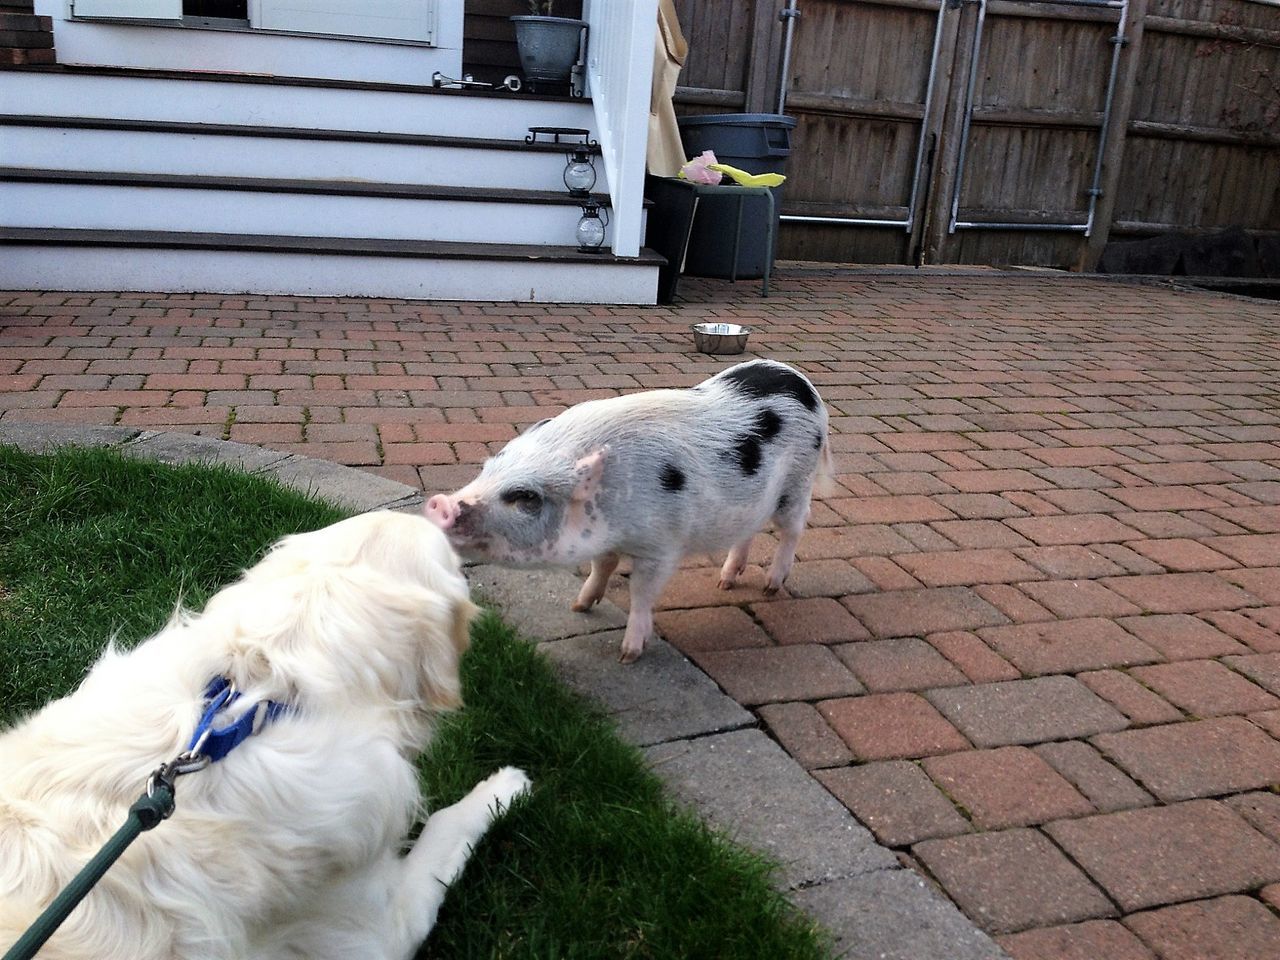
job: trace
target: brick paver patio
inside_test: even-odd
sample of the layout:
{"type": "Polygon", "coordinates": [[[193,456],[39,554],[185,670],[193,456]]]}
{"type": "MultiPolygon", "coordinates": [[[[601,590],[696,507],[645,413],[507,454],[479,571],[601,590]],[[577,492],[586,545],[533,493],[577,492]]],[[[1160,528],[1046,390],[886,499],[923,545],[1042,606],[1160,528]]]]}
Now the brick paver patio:
{"type": "MultiPolygon", "coordinates": [[[[0,294],[0,416],[5,420],[136,425],[222,437],[359,466],[432,491],[455,488],[519,429],[580,400],[644,388],[692,385],[728,363],[692,352],[687,324],[713,317],[753,323],[752,353],[793,362],[817,383],[829,406],[841,491],[816,507],[785,597],[762,595],[770,537],[760,536],[742,587],[720,593],[709,559],[695,558],[664,596],[658,628],[742,704],[883,842],[909,858],[1017,959],[1267,957],[1280,937],[1280,657],[1280,303],[1028,272],[786,271],[778,274],[774,296],[761,301],[751,285],[685,281],[686,300],[675,309],[574,308],[199,296],[0,294]]],[[[619,577],[610,596],[626,605],[625,581],[619,577]]]]}

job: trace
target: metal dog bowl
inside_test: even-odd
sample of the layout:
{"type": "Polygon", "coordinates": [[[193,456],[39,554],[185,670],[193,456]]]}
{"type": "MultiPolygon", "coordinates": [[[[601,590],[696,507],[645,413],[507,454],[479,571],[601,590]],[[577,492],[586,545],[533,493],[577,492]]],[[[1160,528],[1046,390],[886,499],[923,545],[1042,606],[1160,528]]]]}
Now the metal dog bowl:
{"type": "Polygon", "coordinates": [[[723,355],[743,353],[750,331],[749,327],[737,324],[704,322],[692,325],[695,347],[699,352],[723,355]]]}

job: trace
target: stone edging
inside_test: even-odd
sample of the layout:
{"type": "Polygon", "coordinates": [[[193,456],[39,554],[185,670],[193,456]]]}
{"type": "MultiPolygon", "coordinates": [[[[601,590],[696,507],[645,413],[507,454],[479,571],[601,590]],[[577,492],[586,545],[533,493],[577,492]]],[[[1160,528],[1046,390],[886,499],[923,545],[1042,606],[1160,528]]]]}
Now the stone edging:
{"type": "MultiPolygon", "coordinates": [[[[664,641],[656,638],[638,663],[622,666],[616,657],[626,613],[606,599],[589,614],[571,613],[569,603],[581,585],[573,572],[514,570],[479,564],[467,570],[476,593],[499,608],[509,623],[540,646],[567,685],[599,702],[616,721],[623,737],[640,747],[656,773],[682,801],[737,840],[763,852],[781,864],[778,882],[795,903],[833,932],[839,956],[883,960],[998,960],[1007,956],[952,905],[884,847],[845,808],[759,728],[754,716],[720,691],[710,678],[664,641]]],[[[190,435],[117,427],[71,427],[18,423],[0,425],[0,442],[41,453],[63,446],[115,447],[125,454],[171,464],[216,463],[275,478],[289,488],[315,494],[352,510],[411,509],[422,503],[422,491],[357,469],[243,444],[190,435]]]]}

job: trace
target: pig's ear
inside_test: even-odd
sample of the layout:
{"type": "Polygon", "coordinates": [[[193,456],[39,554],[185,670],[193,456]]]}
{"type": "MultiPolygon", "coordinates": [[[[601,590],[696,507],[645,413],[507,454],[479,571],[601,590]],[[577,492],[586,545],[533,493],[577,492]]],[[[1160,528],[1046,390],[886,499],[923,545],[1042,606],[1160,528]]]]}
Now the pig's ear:
{"type": "Polygon", "coordinates": [[[575,485],[572,495],[572,500],[576,502],[584,502],[591,499],[599,488],[603,476],[604,466],[608,451],[608,447],[601,447],[578,460],[574,467],[575,485]]]}

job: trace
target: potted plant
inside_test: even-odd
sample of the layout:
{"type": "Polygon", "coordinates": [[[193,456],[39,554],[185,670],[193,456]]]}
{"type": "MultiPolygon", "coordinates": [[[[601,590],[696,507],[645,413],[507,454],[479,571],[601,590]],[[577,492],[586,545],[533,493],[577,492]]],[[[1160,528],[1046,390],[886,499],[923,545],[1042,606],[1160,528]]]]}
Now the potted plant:
{"type": "Polygon", "coordinates": [[[509,17],[515,28],[517,45],[523,71],[527,80],[533,85],[543,82],[563,83],[571,80],[574,66],[581,60],[585,61],[585,51],[587,22],[583,20],[552,16],[554,0],[529,0],[530,15],[509,17]]]}

